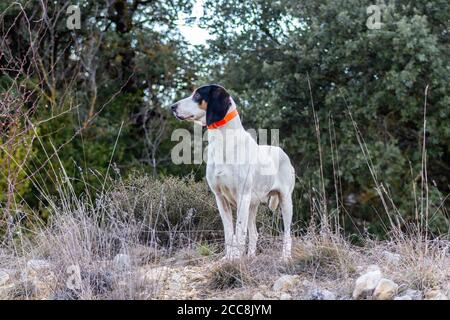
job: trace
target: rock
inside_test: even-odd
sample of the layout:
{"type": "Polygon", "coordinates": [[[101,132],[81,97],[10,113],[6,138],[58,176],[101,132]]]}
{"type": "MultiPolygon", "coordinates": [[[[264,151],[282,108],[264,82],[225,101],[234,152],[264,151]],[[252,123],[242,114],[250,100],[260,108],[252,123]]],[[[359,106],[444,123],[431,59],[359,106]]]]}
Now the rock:
{"type": "Polygon", "coordinates": [[[394,300],[414,300],[410,297],[412,296],[407,295],[403,295],[401,296],[395,297],[394,300]]]}
{"type": "Polygon", "coordinates": [[[290,275],[283,275],[274,282],[273,286],[273,290],[277,292],[286,291],[290,290],[295,284],[297,280],[297,277],[290,275]]]}
{"type": "Polygon", "coordinates": [[[286,293],[282,293],[280,296],[280,300],[292,300],[292,296],[290,294],[286,293]]]}
{"type": "Polygon", "coordinates": [[[375,289],[382,278],[382,274],[378,266],[370,266],[365,274],[361,275],[356,281],[355,286],[353,293],[353,299],[359,299],[367,295],[370,295],[375,289]]]}
{"type": "Polygon", "coordinates": [[[437,289],[433,289],[425,293],[425,300],[448,300],[448,298],[441,290],[437,289]]]}
{"type": "Polygon", "coordinates": [[[129,270],[131,267],[131,260],[128,254],[118,254],[114,257],[113,262],[115,267],[120,270],[129,270]]]}
{"type": "Polygon", "coordinates": [[[396,294],[398,289],[398,285],[394,282],[391,280],[383,278],[379,282],[373,294],[374,298],[378,300],[391,300],[396,294]]]}
{"type": "Polygon", "coordinates": [[[382,252],[383,257],[389,262],[393,264],[398,264],[401,260],[401,256],[398,254],[390,252],[386,250],[382,252]]]}
{"type": "Polygon", "coordinates": [[[164,267],[158,267],[152,268],[145,272],[143,276],[143,280],[146,281],[162,281],[166,280],[170,272],[170,268],[162,266],[164,267]]]}
{"type": "Polygon", "coordinates": [[[420,291],[411,289],[407,289],[404,294],[409,296],[414,300],[422,300],[422,293],[420,291]]]}
{"type": "Polygon", "coordinates": [[[328,290],[324,289],[315,289],[310,295],[310,299],[313,300],[335,300],[337,299],[336,294],[328,290]]]}
{"type": "Polygon", "coordinates": [[[252,296],[252,300],[265,300],[267,299],[262,293],[258,292],[256,293],[252,296]]]}
{"type": "Polygon", "coordinates": [[[10,275],[5,271],[0,270],[0,286],[3,286],[7,284],[10,278],[10,275]]]}
{"type": "Polygon", "coordinates": [[[49,269],[51,266],[51,264],[47,261],[46,260],[32,259],[27,262],[27,268],[32,270],[37,271],[45,269],[49,269]]]}
{"type": "Polygon", "coordinates": [[[180,274],[176,273],[175,273],[170,277],[168,285],[168,290],[171,292],[175,292],[173,293],[179,292],[184,288],[187,282],[187,281],[186,277],[180,274]]]}
{"type": "Polygon", "coordinates": [[[373,297],[378,300],[390,300],[397,294],[398,286],[394,281],[388,279],[382,278],[378,283],[378,284],[373,293],[373,297]]]}

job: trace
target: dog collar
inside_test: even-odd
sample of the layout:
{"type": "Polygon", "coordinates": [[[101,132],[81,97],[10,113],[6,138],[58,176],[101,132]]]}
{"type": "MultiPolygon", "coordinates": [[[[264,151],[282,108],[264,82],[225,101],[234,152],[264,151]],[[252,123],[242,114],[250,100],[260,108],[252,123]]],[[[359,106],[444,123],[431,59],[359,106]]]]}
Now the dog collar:
{"type": "Polygon", "coordinates": [[[215,129],[223,126],[226,124],[238,115],[238,113],[237,109],[235,109],[226,114],[224,118],[207,126],[208,129],[215,129]]]}

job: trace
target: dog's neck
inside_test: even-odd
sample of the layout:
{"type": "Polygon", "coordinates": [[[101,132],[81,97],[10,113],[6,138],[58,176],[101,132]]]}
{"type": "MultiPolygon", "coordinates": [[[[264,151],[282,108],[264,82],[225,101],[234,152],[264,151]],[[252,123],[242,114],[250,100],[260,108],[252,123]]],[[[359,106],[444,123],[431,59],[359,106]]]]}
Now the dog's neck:
{"type": "MultiPolygon", "coordinates": [[[[239,130],[245,130],[242,124],[239,113],[237,116],[236,116],[225,124],[219,127],[212,129],[208,130],[208,143],[213,143],[211,142],[217,141],[218,136],[225,140],[230,133],[229,131],[232,130],[234,131],[239,130]],[[228,130],[228,135],[227,133],[228,130]]],[[[231,100],[232,104],[227,114],[237,109],[235,104],[233,100],[231,100]]]]}
{"type": "MultiPolygon", "coordinates": [[[[223,131],[233,129],[243,129],[242,123],[240,119],[240,115],[238,113],[234,118],[229,121],[224,125],[212,130],[209,131],[213,131],[216,130],[223,131]]],[[[235,108],[234,106],[234,108],[230,108],[229,113],[236,109],[235,108]]]]}
{"type": "MultiPolygon", "coordinates": [[[[210,130],[211,131],[218,130],[237,129],[243,129],[239,114],[238,114],[224,124],[210,130]]],[[[232,98],[230,98],[231,102],[231,105],[225,117],[228,115],[229,117],[229,115],[237,110],[236,104],[232,98]]]]}

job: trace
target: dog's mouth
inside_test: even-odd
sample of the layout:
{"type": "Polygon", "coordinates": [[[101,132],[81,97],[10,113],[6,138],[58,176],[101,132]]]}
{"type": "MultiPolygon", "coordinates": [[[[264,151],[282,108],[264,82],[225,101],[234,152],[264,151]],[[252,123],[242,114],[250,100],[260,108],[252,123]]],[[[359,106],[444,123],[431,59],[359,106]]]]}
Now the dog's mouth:
{"type": "Polygon", "coordinates": [[[192,119],[195,117],[192,115],[187,117],[183,117],[179,115],[178,115],[176,111],[174,111],[173,114],[177,119],[183,121],[192,119]]]}

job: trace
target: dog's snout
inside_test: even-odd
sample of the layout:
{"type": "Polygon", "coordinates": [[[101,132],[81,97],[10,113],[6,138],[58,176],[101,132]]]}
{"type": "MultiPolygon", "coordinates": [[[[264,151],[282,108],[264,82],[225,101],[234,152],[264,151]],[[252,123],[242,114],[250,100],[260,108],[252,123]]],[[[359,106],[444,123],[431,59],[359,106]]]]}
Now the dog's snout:
{"type": "Polygon", "coordinates": [[[174,104],[170,107],[172,112],[175,112],[178,106],[176,103],[174,104]]]}

